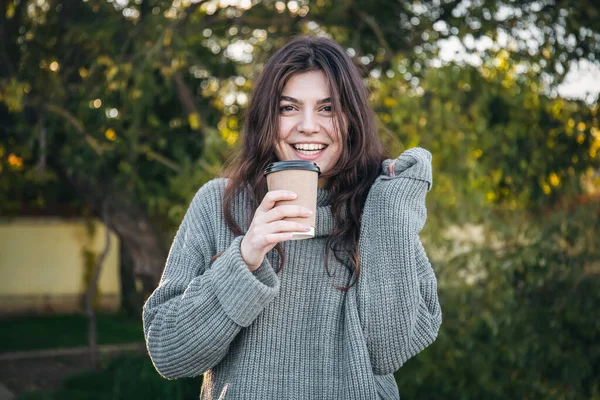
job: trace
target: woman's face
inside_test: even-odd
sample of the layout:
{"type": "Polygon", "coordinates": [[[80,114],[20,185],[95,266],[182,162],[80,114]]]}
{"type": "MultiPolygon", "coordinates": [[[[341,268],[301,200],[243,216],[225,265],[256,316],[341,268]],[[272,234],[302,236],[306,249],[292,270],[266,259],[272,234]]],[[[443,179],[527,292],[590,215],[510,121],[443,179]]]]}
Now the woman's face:
{"type": "MultiPolygon", "coordinates": [[[[315,162],[319,167],[322,174],[328,173],[339,159],[342,151],[342,137],[340,132],[335,129],[328,82],[324,73],[319,70],[293,75],[288,81],[283,89],[279,106],[279,139],[276,145],[276,154],[279,160],[305,160],[315,162]]],[[[319,178],[319,188],[327,185],[327,178],[319,178]]]]}

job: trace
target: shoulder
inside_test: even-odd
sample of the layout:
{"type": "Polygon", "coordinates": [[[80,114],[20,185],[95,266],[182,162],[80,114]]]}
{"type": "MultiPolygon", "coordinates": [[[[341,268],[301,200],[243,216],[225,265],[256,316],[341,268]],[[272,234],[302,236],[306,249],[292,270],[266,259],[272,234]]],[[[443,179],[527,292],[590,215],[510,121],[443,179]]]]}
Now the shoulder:
{"type": "Polygon", "coordinates": [[[216,178],[209,181],[203,185],[199,188],[195,195],[192,203],[199,201],[213,199],[222,198],[228,180],[224,178],[216,178]]]}
{"type": "MultiPolygon", "coordinates": [[[[214,230],[219,232],[225,229],[229,229],[224,214],[224,198],[225,192],[231,182],[226,178],[216,178],[207,182],[198,190],[189,207],[188,212],[198,215],[202,219],[210,222],[214,230]]],[[[234,191],[232,200],[229,206],[229,210],[234,221],[243,231],[247,230],[247,226],[246,221],[248,213],[251,208],[251,204],[247,195],[247,191],[242,190],[240,191],[234,191]]]]}
{"type": "Polygon", "coordinates": [[[192,209],[206,211],[212,213],[221,206],[224,192],[227,183],[227,179],[223,178],[216,178],[207,182],[198,189],[191,202],[190,207],[192,209]]]}
{"type": "Polygon", "coordinates": [[[394,180],[400,178],[404,178],[421,181],[427,184],[427,190],[429,190],[433,182],[432,175],[432,155],[428,150],[417,147],[405,151],[395,159],[388,159],[383,161],[382,166],[381,173],[375,182],[394,180]]]}
{"type": "Polygon", "coordinates": [[[191,229],[211,235],[214,234],[215,227],[219,226],[219,219],[222,219],[222,211],[221,211],[223,195],[227,180],[223,178],[217,178],[207,182],[199,188],[190,203],[185,214],[182,224],[187,226],[191,229]]]}

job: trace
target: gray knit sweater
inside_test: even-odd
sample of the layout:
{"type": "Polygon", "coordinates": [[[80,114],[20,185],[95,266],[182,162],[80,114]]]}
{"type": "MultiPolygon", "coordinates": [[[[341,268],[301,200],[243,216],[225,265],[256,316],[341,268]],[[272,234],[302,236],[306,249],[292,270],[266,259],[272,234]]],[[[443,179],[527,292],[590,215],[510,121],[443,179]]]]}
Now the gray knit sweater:
{"type": "MultiPolygon", "coordinates": [[[[143,311],[144,332],[150,357],[159,373],[167,378],[189,377],[204,374],[201,399],[365,399],[400,399],[393,373],[409,359],[434,341],[441,323],[441,310],[438,302],[436,279],[418,236],[426,220],[425,196],[432,183],[430,152],[417,148],[405,152],[395,160],[385,160],[380,176],[372,186],[364,208],[359,245],[361,272],[358,283],[345,293],[333,287],[350,283],[350,272],[330,254],[329,258],[330,278],[324,267],[325,241],[333,226],[329,192],[319,188],[315,239],[283,242],[286,260],[283,270],[275,274],[280,259],[273,249],[254,273],[249,270],[240,254],[241,236],[234,238],[224,221],[221,208],[226,179],[216,179],[203,186],[194,197],[174,240],[160,284],[145,304],[143,311]],[[209,266],[210,258],[222,250],[222,255],[209,266]]],[[[245,232],[248,227],[249,200],[243,193],[233,202],[234,217],[245,232]]]]}

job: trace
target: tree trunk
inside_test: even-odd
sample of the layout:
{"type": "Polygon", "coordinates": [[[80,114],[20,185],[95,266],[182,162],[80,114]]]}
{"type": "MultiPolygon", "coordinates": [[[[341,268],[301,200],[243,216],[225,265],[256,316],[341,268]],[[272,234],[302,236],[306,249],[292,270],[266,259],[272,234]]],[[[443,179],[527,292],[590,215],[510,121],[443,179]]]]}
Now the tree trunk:
{"type": "Polygon", "coordinates": [[[102,219],[105,226],[106,233],[105,240],[105,246],[101,254],[98,256],[89,285],[86,292],[85,300],[86,314],[88,318],[88,339],[90,366],[94,369],[96,369],[98,365],[98,348],[97,337],[96,314],[94,306],[94,300],[97,290],[98,282],[101,274],[104,261],[111,247],[110,232],[108,221],[108,198],[104,202],[102,209],[102,219]]]}
{"type": "Polygon", "coordinates": [[[122,201],[117,204],[113,203],[109,221],[110,225],[119,236],[125,248],[133,263],[133,268],[134,276],[142,282],[144,297],[150,294],[156,287],[159,281],[166,261],[167,253],[161,241],[161,239],[154,229],[150,220],[140,209],[128,202],[122,201]]]}
{"type": "Polygon", "coordinates": [[[147,214],[132,201],[130,193],[120,190],[114,190],[108,182],[103,185],[93,184],[82,176],[70,176],[70,180],[79,193],[97,209],[101,210],[106,201],[110,196],[110,211],[105,222],[118,236],[133,263],[133,273],[136,279],[140,280],[142,284],[144,299],[156,288],[160,279],[168,253],[147,214]]]}

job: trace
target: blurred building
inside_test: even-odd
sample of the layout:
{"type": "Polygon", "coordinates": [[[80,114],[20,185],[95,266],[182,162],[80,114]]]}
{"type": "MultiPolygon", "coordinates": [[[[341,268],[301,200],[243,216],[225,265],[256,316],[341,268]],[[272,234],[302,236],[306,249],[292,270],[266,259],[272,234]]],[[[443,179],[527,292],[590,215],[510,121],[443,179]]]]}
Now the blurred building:
{"type": "MultiPolygon", "coordinates": [[[[82,311],[84,307],[83,299],[97,259],[104,249],[106,238],[106,227],[99,220],[65,219],[49,217],[28,217],[0,221],[0,315],[42,313],[76,313],[82,311]]],[[[117,236],[111,232],[111,243],[109,252],[104,260],[95,303],[98,311],[115,311],[119,308],[121,297],[121,289],[119,267],[119,241],[117,236]]]]}

